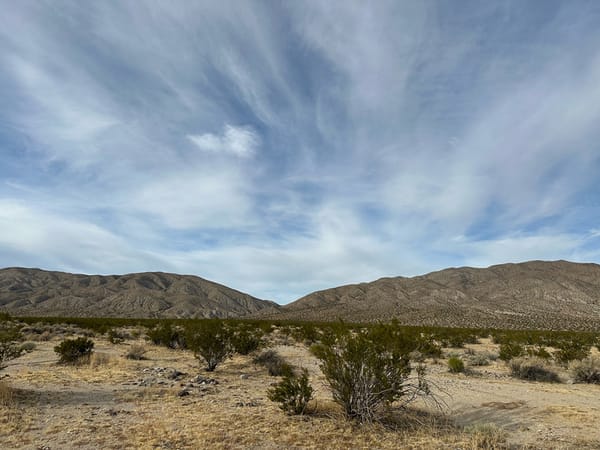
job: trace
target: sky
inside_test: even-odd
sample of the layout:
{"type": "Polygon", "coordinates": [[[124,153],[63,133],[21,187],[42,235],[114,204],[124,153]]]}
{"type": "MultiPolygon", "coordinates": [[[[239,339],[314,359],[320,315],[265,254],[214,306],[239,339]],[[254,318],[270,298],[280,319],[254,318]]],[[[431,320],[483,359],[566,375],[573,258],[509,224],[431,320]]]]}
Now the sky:
{"type": "Polygon", "coordinates": [[[390,276],[413,276],[448,267],[488,265],[537,259],[600,263],[600,1],[460,1],[274,1],[133,1],[0,0],[0,267],[21,266],[90,274],[113,274],[158,271],[197,275],[262,298],[287,303],[315,290],[390,276]]]}

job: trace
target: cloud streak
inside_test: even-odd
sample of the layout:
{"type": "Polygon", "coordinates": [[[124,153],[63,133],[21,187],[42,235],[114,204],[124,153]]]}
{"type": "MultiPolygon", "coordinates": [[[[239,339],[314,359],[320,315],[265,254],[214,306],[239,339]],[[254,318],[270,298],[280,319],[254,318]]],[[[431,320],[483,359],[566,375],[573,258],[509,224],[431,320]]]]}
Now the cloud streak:
{"type": "Polygon", "coordinates": [[[256,152],[260,144],[260,139],[257,133],[250,127],[237,127],[226,124],[221,136],[210,133],[198,135],[188,135],[187,138],[200,149],[207,152],[230,154],[236,156],[245,158],[253,156],[256,152]]]}

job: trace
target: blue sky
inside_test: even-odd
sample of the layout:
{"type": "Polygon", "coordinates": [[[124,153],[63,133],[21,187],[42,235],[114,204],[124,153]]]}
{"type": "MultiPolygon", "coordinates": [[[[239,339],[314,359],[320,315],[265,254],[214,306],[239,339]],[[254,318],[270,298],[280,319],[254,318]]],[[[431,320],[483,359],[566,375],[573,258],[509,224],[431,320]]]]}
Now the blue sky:
{"type": "Polygon", "coordinates": [[[76,272],[109,274],[156,270],[198,275],[284,304],[314,290],[389,276],[411,276],[451,266],[479,266],[536,259],[563,259],[600,263],[600,2],[594,1],[289,1],[0,1],[0,249],[0,267],[23,266],[76,272]]]}

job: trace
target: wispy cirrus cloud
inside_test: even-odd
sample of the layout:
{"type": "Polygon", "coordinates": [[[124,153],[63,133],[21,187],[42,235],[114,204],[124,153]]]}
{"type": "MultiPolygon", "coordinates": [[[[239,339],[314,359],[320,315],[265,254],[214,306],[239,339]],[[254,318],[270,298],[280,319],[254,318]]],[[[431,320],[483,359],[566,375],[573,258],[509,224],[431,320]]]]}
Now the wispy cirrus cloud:
{"type": "Polygon", "coordinates": [[[216,135],[211,133],[207,133],[198,135],[188,135],[187,138],[200,149],[208,152],[230,154],[240,157],[250,157],[254,155],[260,144],[260,138],[256,132],[250,127],[236,127],[226,123],[222,135],[216,135]]]}

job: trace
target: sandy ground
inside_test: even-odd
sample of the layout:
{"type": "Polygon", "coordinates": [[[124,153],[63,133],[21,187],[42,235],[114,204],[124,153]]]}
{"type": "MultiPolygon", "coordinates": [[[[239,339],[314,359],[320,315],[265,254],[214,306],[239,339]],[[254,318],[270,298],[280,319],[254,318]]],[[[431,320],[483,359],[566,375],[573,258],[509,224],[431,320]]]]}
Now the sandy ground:
{"type": "MultiPolygon", "coordinates": [[[[0,449],[138,449],[253,448],[257,449],[320,448],[481,448],[487,436],[469,430],[483,424],[494,424],[506,435],[506,447],[555,449],[600,448],[600,386],[568,384],[566,373],[562,374],[566,382],[559,384],[528,382],[511,379],[502,362],[475,368],[470,375],[448,373],[445,360],[428,363],[429,377],[439,398],[446,403],[441,416],[422,413],[432,406],[416,404],[419,414],[407,415],[406,426],[395,429],[378,425],[357,425],[344,419],[331,397],[316,361],[302,345],[279,345],[275,348],[293,364],[309,369],[316,399],[311,406],[311,414],[302,417],[286,415],[267,399],[266,391],[277,378],[269,377],[265,369],[252,364],[251,357],[236,356],[218,367],[212,375],[203,371],[191,352],[172,350],[148,345],[147,361],[131,361],[123,357],[129,343],[115,346],[99,338],[96,342],[96,356],[89,365],[77,367],[57,365],[53,347],[57,342],[40,342],[33,352],[13,361],[1,373],[5,394],[10,385],[12,400],[0,407],[0,449]],[[174,380],[164,376],[159,368],[173,368],[185,374],[174,380]],[[179,396],[184,389],[189,394],[179,396]]],[[[491,350],[492,344],[470,346],[476,351],[491,350]]]]}

